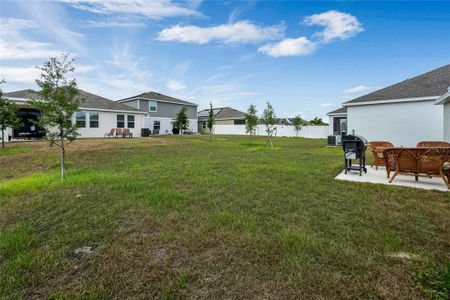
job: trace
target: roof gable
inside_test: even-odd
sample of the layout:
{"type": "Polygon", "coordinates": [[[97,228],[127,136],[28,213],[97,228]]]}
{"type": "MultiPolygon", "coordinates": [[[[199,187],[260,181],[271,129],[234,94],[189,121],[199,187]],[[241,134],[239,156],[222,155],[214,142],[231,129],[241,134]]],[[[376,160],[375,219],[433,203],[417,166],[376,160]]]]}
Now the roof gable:
{"type": "Polygon", "coordinates": [[[356,104],[363,104],[367,102],[402,99],[437,97],[446,93],[448,88],[450,85],[450,64],[444,66],[415,77],[405,80],[401,82],[348,101],[343,104],[349,106],[356,104]]]}
{"type": "Polygon", "coordinates": [[[159,93],[151,91],[151,92],[144,93],[134,96],[118,100],[120,102],[126,102],[135,99],[139,99],[158,100],[164,102],[169,102],[182,105],[193,106],[197,106],[197,104],[186,101],[159,93]]]}
{"type": "MultiPolygon", "coordinates": [[[[223,107],[221,108],[213,108],[214,119],[216,120],[225,119],[244,119],[246,115],[245,113],[229,107],[223,107]]],[[[201,119],[207,119],[209,114],[209,109],[204,109],[206,110],[203,110],[198,113],[198,117],[201,119]]]]}

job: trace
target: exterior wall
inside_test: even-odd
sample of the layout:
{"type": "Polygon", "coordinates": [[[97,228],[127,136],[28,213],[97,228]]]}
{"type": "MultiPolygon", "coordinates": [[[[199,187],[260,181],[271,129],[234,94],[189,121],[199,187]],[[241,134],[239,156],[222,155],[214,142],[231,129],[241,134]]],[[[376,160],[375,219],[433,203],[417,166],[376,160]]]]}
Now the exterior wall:
{"type": "Polygon", "coordinates": [[[378,140],[384,140],[392,142],[396,146],[405,146],[412,147],[416,146],[417,142],[424,140],[442,140],[443,136],[443,105],[433,105],[433,101],[422,101],[420,102],[411,102],[369,105],[351,106],[347,107],[347,126],[349,135],[354,130],[356,134],[363,136],[369,141],[378,140]]]}
{"type": "MultiPolygon", "coordinates": [[[[105,133],[110,131],[113,128],[117,128],[117,115],[121,114],[125,115],[125,128],[127,128],[127,115],[135,115],[135,128],[130,128],[130,130],[133,134],[134,137],[141,137],[141,130],[143,123],[143,114],[124,113],[116,112],[107,112],[97,111],[79,110],[82,112],[86,112],[86,128],[79,128],[78,131],[81,134],[80,137],[83,138],[104,137],[105,133]],[[89,112],[98,112],[99,116],[99,128],[90,128],[89,119],[89,112]]],[[[75,117],[73,117],[73,122],[75,122],[75,117]]]]}
{"type": "Polygon", "coordinates": [[[137,100],[125,102],[123,104],[129,105],[140,109],[149,113],[149,117],[171,118],[175,119],[177,115],[180,111],[183,106],[187,109],[186,113],[189,119],[197,119],[197,106],[186,106],[184,105],[157,101],[157,112],[149,112],[149,100],[139,99],[139,105],[137,100]]]}
{"type": "Polygon", "coordinates": [[[444,140],[448,142],[450,142],[450,102],[449,102],[445,104],[444,105],[444,123],[443,121],[444,127],[443,129],[444,133],[444,140]]]}
{"type": "MultiPolygon", "coordinates": [[[[203,134],[209,134],[209,129],[207,128],[203,128],[203,123],[205,123],[208,121],[206,120],[202,121],[198,121],[198,132],[199,132],[203,134]]],[[[232,120],[215,120],[214,124],[217,125],[234,125],[234,120],[230,119],[232,120]]]]}
{"type": "MultiPolygon", "coordinates": [[[[159,134],[162,135],[168,134],[172,134],[173,125],[175,121],[176,120],[171,118],[151,117],[144,117],[143,126],[143,128],[149,128],[153,134],[154,126],[154,121],[159,121],[160,123],[160,127],[159,134]]],[[[198,128],[197,119],[188,119],[189,125],[189,130],[191,130],[195,133],[199,132],[198,131],[198,128]]]]}
{"type": "MultiPolygon", "coordinates": [[[[302,126],[302,128],[298,134],[299,137],[312,138],[327,138],[329,130],[327,126],[302,126]]],[[[246,133],[245,125],[214,125],[213,130],[214,134],[243,135],[247,134],[246,133]]],[[[282,125],[275,125],[276,131],[275,136],[280,136],[293,137],[297,136],[293,126],[289,125],[284,126],[282,125]]],[[[265,129],[265,125],[257,125],[256,131],[256,135],[266,135],[265,129]]]]}

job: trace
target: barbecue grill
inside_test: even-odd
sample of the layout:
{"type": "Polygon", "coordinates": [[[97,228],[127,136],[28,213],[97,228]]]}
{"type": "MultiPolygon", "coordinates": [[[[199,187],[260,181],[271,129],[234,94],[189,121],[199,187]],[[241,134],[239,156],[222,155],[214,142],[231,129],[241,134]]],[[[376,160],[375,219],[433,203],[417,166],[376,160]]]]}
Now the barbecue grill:
{"type": "Polygon", "coordinates": [[[345,166],[345,175],[347,172],[352,170],[359,171],[359,175],[361,176],[363,171],[367,174],[367,170],[365,166],[365,153],[368,144],[366,139],[364,137],[356,135],[347,135],[343,134],[342,139],[342,144],[344,152],[345,166]],[[358,160],[360,164],[352,166],[352,163],[353,160],[358,160]]]}

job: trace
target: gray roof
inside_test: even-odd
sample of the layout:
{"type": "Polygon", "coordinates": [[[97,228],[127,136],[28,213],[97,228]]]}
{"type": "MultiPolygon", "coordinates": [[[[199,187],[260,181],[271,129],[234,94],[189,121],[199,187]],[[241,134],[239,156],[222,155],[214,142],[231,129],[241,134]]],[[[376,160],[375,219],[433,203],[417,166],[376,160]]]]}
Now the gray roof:
{"type": "Polygon", "coordinates": [[[142,98],[154,100],[158,100],[175,103],[183,105],[193,106],[197,106],[197,104],[189,102],[176,98],[162,94],[155,92],[151,91],[151,92],[144,93],[130,97],[118,100],[120,102],[124,102],[138,98],[142,98]]]}
{"type": "Polygon", "coordinates": [[[430,97],[434,97],[442,95],[446,93],[448,88],[450,85],[450,64],[444,66],[418,76],[412,78],[365,95],[343,103],[344,105],[358,103],[362,103],[366,102],[388,100],[409,98],[430,97]]]}
{"type": "MultiPolygon", "coordinates": [[[[246,114],[245,113],[229,107],[222,107],[220,108],[213,108],[214,118],[215,120],[228,119],[244,119],[246,114]]],[[[204,120],[208,119],[209,109],[204,109],[206,110],[199,111],[198,114],[198,119],[200,120],[204,120]]]]}
{"type": "MultiPolygon", "coordinates": [[[[106,98],[81,90],[80,90],[80,96],[85,100],[80,104],[80,108],[91,109],[111,110],[116,111],[125,111],[142,112],[138,109],[106,98]]],[[[38,92],[30,89],[26,90],[21,90],[12,92],[4,93],[5,97],[15,98],[30,99],[42,99],[38,92]]]]}
{"type": "Polygon", "coordinates": [[[347,109],[346,107],[343,107],[339,108],[328,113],[327,114],[327,115],[336,114],[343,114],[347,113],[347,109]]]}

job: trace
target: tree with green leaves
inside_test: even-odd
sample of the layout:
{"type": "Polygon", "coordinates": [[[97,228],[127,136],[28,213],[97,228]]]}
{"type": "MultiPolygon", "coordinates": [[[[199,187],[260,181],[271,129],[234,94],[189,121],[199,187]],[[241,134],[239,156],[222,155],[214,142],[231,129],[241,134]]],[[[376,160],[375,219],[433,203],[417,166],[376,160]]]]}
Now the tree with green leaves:
{"type": "Polygon", "coordinates": [[[256,134],[256,129],[259,120],[257,116],[257,110],[255,105],[251,104],[249,107],[245,116],[246,132],[247,133],[251,136],[256,134]]]}
{"type": "Polygon", "coordinates": [[[214,122],[214,114],[212,104],[210,101],[210,108],[208,114],[207,126],[209,130],[210,133],[209,136],[211,139],[212,133],[214,122]]]}
{"type": "Polygon", "coordinates": [[[302,118],[301,119],[300,115],[298,115],[294,117],[293,122],[294,129],[296,133],[296,136],[298,136],[298,134],[302,127],[302,125],[304,122],[302,118]]]}
{"type": "Polygon", "coordinates": [[[268,137],[268,139],[265,145],[266,147],[269,143],[272,149],[273,148],[272,137],[275,131],[276,131],[275,122],[275,118],[276,118],[274,110],[271,104],[267,101],[266,103],[267,105],[263,112],[263,114],[261,118],[261,123],[265,125],[266,127],[266,133],[268,137]]]}
{"type": "MultiPolygon", "coordinates": [[[[20,127],[22,123],[16,114],[17,112],[17,108],[13,102],[4,97],[3,98],[3,93],[0,88],[0,127],[2,142],[2,148],[6,147],[5,146],[5,132],[7,128],[16,128],[20,127]]],[[[3,80],[0,84],[5,82],[3,80]]]]}
{"type": "Polygon", "coordinates": [[[183,132],[183,131],[188,129],[188,118],[186,112],[187,111],[186,107],[182,107],[179,113],[177,114],[175,123],[175,127],[179,129],[182,136],[183,132]]]}
{"type": "Polygon", "coordinates": [[[314,119],[309,121],[309,125],[318,126],[324,126],[328,125],[328,124],[324,122],[321,118],[315,117],[314,119]]]}
{"type": "Polygon", "coordinates": [[[31,99],[30,105],[40,110],[42,114],[37,122],[46,132],[46,138],[49,142],[51,146],[56,146],[60,148],[61,175],[61,179],[65,179],[65,151],[66,144],[73,142],[79,135],[76,124],[72,123],[72,118],[78,109],[80,104],[83,100],[77,87],[76,80],[67,78],[67,76],[75,70],[73,64],[74,60],[69,58],[69,54],[64,54],[58,58],[52,58],[42,66],[38,67],[41,71],[40,78],[36,80],[37,85],[41,88],[40,94],[40,99],[31,99]]]}

